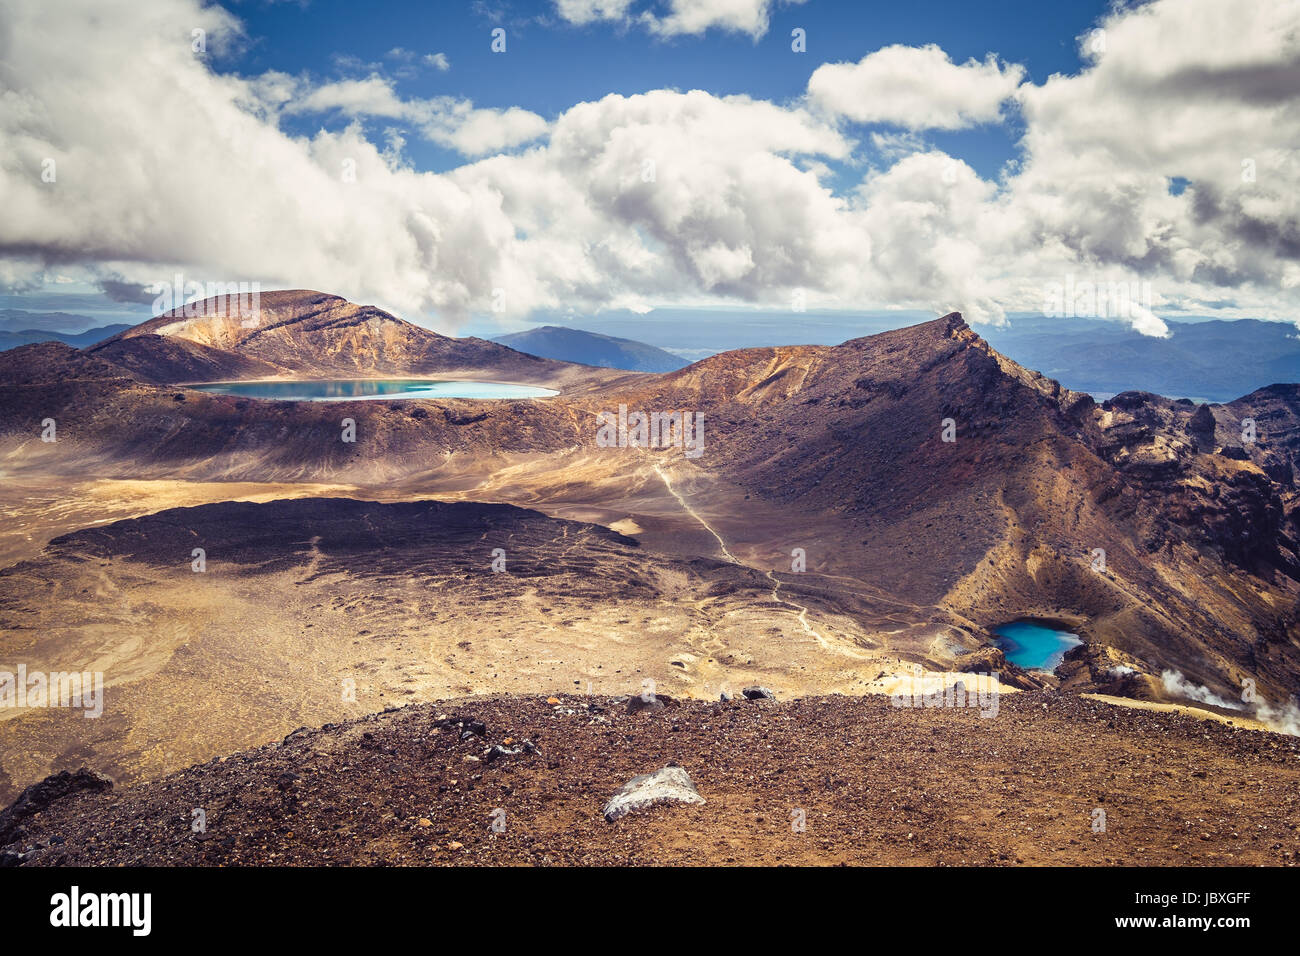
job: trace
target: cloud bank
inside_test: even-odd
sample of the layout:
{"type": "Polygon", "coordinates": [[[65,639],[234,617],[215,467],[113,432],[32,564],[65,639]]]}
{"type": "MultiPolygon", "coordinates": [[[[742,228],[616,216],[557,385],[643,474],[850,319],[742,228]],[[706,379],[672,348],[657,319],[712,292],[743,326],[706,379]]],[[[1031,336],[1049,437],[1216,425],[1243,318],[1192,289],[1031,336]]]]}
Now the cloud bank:
{"type": "MultiPolygon", "coordinates": [[[[974,321],[999,322],[1008,310],[1041,310],[1050,283],[1148,280],[1155,296],[1116,317],[1149,334],[1162,334],[1164,309],[1211,311],[1226,300],[1261,317],[1294,318],[1300,286],[1300,101],[1293,93],[1300,62],[1300,4],[1267,0],[1228,9],[1215,0],[1163,0],[1112,13],[1080,40],[1087,64],[1080,74],[1028,83],[1021,68],[995,58],[956,64],[939,47],[889,47],[812,71],[806,96],[787,103],[668,89],[577,104],[550,118],[515,107],[484,108],[456,98],[404,99],[380,72],[324,83],[274,72],[244,77],[213,71],[213,55],[192,50],[192,30],[204,29],[210,52],[242,41],[238,20],[222,9],[190,0],[9,0],[0,11],[0,282],[20,288],[53,267],[82,266],[102,280],[145,285],[183,271],[204,279],[318,288],[451,326],[472,312],[612,308],[739,303],[786,309],[801,294],[810,307],[959,309],[974,321]],[[1020,160],[994,181],[925,142],[925,131],[999,122],[1014,111],[1024,124],[1020,160]],[[403,128],[461,153],[468,161],[445,173],[416,171],[402,155],[403,128]],[[346,128],[292,136],[280,124],[285,117],[344,117],[346,128]],[[366,119],[392,122],[384,143],[366,138],[366,119]],[[848,188],[830,169],[858,170],[848,188]]],[[[767,30],[769,2],[721,2],[661,7],[660,31],[767,30]]],[[[570,0],[558,12],[575,23],[638,15],[630,3],[570,0]]]]}

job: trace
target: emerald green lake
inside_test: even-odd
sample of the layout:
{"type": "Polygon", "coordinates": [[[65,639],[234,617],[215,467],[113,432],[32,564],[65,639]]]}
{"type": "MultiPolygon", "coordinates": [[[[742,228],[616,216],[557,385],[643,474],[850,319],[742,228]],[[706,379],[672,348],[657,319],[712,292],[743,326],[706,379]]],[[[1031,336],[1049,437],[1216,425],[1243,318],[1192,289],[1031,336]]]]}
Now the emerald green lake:
{"type": "Polygon", "coordinates": [[[1077,636],[1072,633],[1055,629],[1033,621],[1018,621],[1002,625],[994,629],[995,645],[1002,649],[1008,661],[1024,669],[1053,670],[1061,664],[1065,653],[1070,649],[1083,643],[1077,636]]]}

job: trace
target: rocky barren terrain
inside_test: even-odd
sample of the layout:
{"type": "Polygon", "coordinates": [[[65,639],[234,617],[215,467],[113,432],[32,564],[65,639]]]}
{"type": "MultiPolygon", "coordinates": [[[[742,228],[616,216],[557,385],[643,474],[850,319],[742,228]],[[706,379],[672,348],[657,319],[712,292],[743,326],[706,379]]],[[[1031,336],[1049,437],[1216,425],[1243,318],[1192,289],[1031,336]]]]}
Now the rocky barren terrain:
{"type": "Polygon", "coordinates": [[[512,696],[427,703],[290,735],[283,742],[223,758],[124,791],[88,774],[46,789],[88,788],[46,803],[38,794],[0,818],[0,859],[27,865],[836,865],[1297,865],[1300,854],[1300,741],[1190,717],[1117,708],[1071,695],[1040,692],[1008,696],[992,719],[974,709],[895,709],[887,697],[827,697],[782,701],[674,701],[629,713],[628,698],[512,696]],[[686,770],[703,803],[662,803],[607,821],[605,802],[631,778],[674,764],[686,770]]]}
{"type": "MultiPolygon", "coordinates": [[[[897,628],[896,608],[867,594],[825,589],[789,572],[779,576],[714,558],[684,558],[642,547],[637,540],[600,525],[557,519],[516,506],[428,501],[380,503],[341,498],[305,498],[258,503],[226,502],[165,511],[56,537],[38,558],[0,569],[0,620],[9,653],[26,662],[93,661],[105,674],[107,703],[102,717],[87,721],[76,709],[1,710],[0,732],[15,743],[0,771],[0,799],[12,799],[26,782],[80,759],[126,784],[280,737],[296,727],[356,717],[396,702],[537,688],[553,691],[640,692],[647,679],[667,695],[707,698],[754,683],[770,683],[789,694],[882,691],[896,670],[931,654],[929,631],[956,623],[938,611],[921,626],[897,628]],[[193,571],[193,548],[204,550],[205,571],[193,571]],[[503,570],[491,569],[498,548],[503,570]]],[[[999,651],[969,653],[965,668],[1008,671],[999,651]]]]}

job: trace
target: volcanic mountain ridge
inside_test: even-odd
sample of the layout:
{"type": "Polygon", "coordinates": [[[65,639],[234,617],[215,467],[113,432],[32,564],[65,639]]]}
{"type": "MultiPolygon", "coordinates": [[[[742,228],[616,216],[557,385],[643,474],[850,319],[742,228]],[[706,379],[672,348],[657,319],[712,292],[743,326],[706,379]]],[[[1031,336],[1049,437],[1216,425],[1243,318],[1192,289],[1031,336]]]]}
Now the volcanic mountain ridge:
{"type": "Polygon", "coordinates": [[[541,359],[480,338],[450,338],[412,324],[373,306],[358,305],[336,296],[305,290],[261,292],[256,298],[236,295],[218,296],[180,307],[124,331],[92,347],[94,354],[132,371],[140,380],[156,383],[216,381],[282,377],[309,378],[370,377],[397,375],[487,376],[518,382],[560,384],[591,377],[592,369],[541,359]]]}
{"type": "MultiPolygon", "coordinates": [[[[803,658],[797,688],[859,692],[888,686],[890,666],[919,666],[929,671],[1000,670],[1014,683],[1176,701],[1189,685],[1233,708],[1247,680],[1275,707],[1300,686],[1295,485],[1300,429],[1296,386],[1271,386],[1226,406],[1201,406],[1128,392],[1100,405],[1000,356],[955,315],[832,347],[750,348],[721,354],[667,375],[582,371],[553,399],[522,401],[410,400],[329,404],[246,400],[145,383],[107,347],[84,352],[46,343],[0,355],[0,444],[18,516],[48,486],[83,489],[86,510],[105,481],[275,483],[342,482],[351,497],[394,503],[422,498],[505,503],[615,528],[641,542],[660,574],[645,595],[607,601],[612,621],[588,622],[604,635],[639,619],[638,602],[690,597],[695,622],[640,661],[642,672],[684,697],[755,668],[769,677],[801,666],[751,644],[759,638],[803,658]],[[690,410],[704,421],[705,454],[688,460],[679,448],[599,448],[596,414],[620,407],[639,410],[690,410]],[[1022,617],[1059,621],[1084,637],[1054,678],[1018,673],[988,644],[992,627],[1022,617]],[[731,567],[771,590],[725,587],[713,598],[681,587],[681,559],[731,567]],[[741,603],[763,619],[743,658],[733,653],[744,632],[725,623],[741,603]],[[35,440],[46,418],[58,421],[58,443],[35,440]],[[357,442],[339,441],[343,416],[356,420],[357,442]],[[1253,443],[1234,437],[1251,415],[1258,425],[1253,443]],[[792,550],[807,553],[807,571],[791,572],[792,550]]],[[[265,330],[206,327],[195,346],[305,369],[370,362],[388,350],[365,346],[318,314],[318,293],[285,293],[285,315],[265,330]]],[[[255,584],[266,562],[230,562],[231,583],[222,605],[265,621],[280,587],[364,590],[377,556],[401,553],[376,542],[357,547],[322,580],[312,550],[295,545],[284,582],[255,584]]],[[[147,630],[150,619],[133,611],[145,592],[107,588],[118,580],[152,581],[149,598],[174,622],[194,616],[192,589],[174,588],[132,556],[59,559],[77,593],[111,595],[147,630]]],[[[474,587],[456,625],[496,636],[474,650],[474,671],[514,667],[505,649],[519,598],[474,587]]],[[[16,650],[42,628],[42,604],[11,604],[5,650],[16,650]]],[[[168,323],[156,320],[129,336],[143,362],[170,361],[168,323]]],[[[401,642],[423,612],[408,601],[379,619],[386,640],[401,642]]],[[[592,634],[580,642],[579,668],[594,671],[624,652],[592,634]]],[[[66,640],[101,640],[91,616],[58,622],[66,640]]],[[[13,595],[41,592],[34,566],[12,568],[13,595]]],[[[139,513],[94,504],[82,526],[139,513]]],[[[391,582],[419,588],[410,560],[399,557],[391,582]]],[[[564,626],[566,612],[545,604],[539,627],[564,626]]],[[[37,560],[44,537],[10,548],[37,560]]],[[[145,694],[157,661],[132,671],[145,694]]],[[[559,672],[542,680],[542,689],[563,689],[559,672]]],[[[203,535],[198,513],[185,536],[203,535]]],[[[285,540],[308,542],[306,526],[285,540]]],[[[472,572],[488,575],[486,552],[472,572]]]]}

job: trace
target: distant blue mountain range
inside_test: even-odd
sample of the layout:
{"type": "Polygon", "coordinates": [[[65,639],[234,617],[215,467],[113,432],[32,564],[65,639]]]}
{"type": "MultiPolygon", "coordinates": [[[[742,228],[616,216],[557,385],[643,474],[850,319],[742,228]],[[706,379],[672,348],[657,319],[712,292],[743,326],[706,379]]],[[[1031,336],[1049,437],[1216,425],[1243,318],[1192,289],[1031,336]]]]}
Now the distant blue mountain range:
{"type": "Polygon", "coordinates": [[[493,340],[522,352],[540,357],[602,367],[633,371],[654,372],[674,371],[689,364],[687,360],[662,349],[633,340],[608,336],[576,329],[553,326],[545,326],[497,337],[493,340]]]}
{"type": "MultiPolygon", "coordinates": [[[[1005,328],[978,325],[974,329],[995,348],[1018,363],[1060,381],[1066,387],[1104,397],[1126,390],[1142,390],[1177,398],[1226,403],[1270,384],[1300,382],[1300,336],[1292,323],[1245,320],[1166,321],[1171,334],[1166,338],[1144,337],[1120,322],[1094,319],[1013,315],[1005,328]]],[[[493,337],[495,341],[531,355],[601,367],[648,372],[670,372],[711,354],[735,348],[806,344],[833,344],[923,320],[929,316],[897,313],[886,315],[790,315],[658,310],[644,317],[620,312],[591,317],[584,324],[608,330],[637,332],[646,342],[589,330],[551,325],[493,337]]],[[[57,340],[81,349],[129,328],[126,323],[87,328],[94,320],[78,315],[2,309],[0,313],[0,351],[35,342],[57,340]]]]}
{"type": "Polygon", "coordinates": [[[1018,317],[1007,328],[977,327],[976,331],[995,348],[1018,363],[1057,380],[1066,387],[1103,396],[1128,390],[1141,390],[1172,397],[1225,403],[1271,384],[1300,382],[1300,341],[1294,324],[1253,320],[1185,322],[1166,321],[1171,335],[1165,339],[1144,336],[1117,322],[1075,318],[1018,317]]]}
{"type": "Polygon", "coordinates": [[[0,331],[0,351],[6,350],[33,343],[52,341],[59,341],[77,348],[83,348],[94,344],[131,327],[131,324],[115,324],[90,329],[77,333],[70,333],[37,329],[25,329],[17,331],[0,331]]]}

